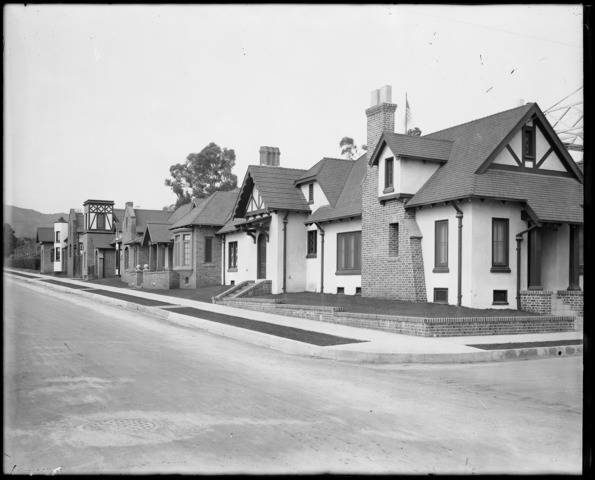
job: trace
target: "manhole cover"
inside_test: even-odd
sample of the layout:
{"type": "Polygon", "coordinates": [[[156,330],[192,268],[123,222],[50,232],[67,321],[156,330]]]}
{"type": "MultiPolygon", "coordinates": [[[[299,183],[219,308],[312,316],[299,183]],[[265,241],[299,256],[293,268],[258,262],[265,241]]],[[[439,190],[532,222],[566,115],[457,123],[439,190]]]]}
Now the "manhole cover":
{"type": "Polygon", "coordinates": [[[140,418],[117,418],[113,419],[109,419],[92,422],[81,426],[84,430],[98,432],[111,432],[115,433],[136,432],[145,432],[157,429],[157,424],[148,420],[140,418]]]}

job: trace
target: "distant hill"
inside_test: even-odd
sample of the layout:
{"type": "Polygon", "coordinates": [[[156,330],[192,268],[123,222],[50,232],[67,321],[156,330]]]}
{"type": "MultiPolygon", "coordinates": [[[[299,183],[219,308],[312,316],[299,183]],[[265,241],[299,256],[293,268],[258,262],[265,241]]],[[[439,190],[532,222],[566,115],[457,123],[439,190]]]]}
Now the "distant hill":
{"type": "Polygon", "coordinates": [[[68,213],[45,214],[32,209],[27,209],[9,205],[4,205],[4,222],[10,224],[14,230],[16,237],[21,238],[26,237],[31,238],[35,238],[38,227],[49,227],[62,216],[68,221],[68,213]]]}

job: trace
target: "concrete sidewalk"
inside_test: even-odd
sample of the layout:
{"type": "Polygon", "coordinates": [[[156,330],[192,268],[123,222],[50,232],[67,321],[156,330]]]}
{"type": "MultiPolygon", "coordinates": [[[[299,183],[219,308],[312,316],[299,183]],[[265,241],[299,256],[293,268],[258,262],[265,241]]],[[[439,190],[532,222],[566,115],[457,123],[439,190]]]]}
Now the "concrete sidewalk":
{"type": "Polygon", "coordinates": [[[316,321],[242,309],[148,292],[101,285],[72,279],[32,273],[21,270],[5,268],[5,277],[27,284],[31,288],[41,292],[52,291],[52,295],[74,302],[87,305],[91,301],[137,311],[188,328],[193,328],[282,351],[286,353],[355,362],[386,363],[439,363],[484,362],[582,354],[583,344],[576,344],[582,337],[582,332],[569,332],[519,335],[502,335],[463,337],[419,337],[316,321]],[[358,341],[335,345],[321,346],[210,320],[205,317],[217,317],[217,314],[295,329],[358,341]],[[204,318],[178,313],[171,310],[179,307],[189,307],[202,310],[204,318]],[[550,342],[546,345],[526,345],[516,349],[514,343],[550,342]],[[487,351],[477,346],[489,344],[513,344],[500,348],[496,345],[487,351]],[[136,304],[133,299],[146,299],[149,305],[136,304]],[[120,298],[104,296],[114,291],[120,298]],[[103,291],[101,295],[88,290],[103,291]]]}

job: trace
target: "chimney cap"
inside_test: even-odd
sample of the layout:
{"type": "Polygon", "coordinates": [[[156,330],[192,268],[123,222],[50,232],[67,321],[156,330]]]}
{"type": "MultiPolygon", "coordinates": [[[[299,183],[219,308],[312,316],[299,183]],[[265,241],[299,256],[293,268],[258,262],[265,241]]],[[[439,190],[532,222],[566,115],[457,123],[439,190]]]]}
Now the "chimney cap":
{"type": "Polygon", "coordinates": [[[385,85],[377,89],[373,90],[371,93],[371,107],[384,103],[392,103],[392,85],[385,85]]]}

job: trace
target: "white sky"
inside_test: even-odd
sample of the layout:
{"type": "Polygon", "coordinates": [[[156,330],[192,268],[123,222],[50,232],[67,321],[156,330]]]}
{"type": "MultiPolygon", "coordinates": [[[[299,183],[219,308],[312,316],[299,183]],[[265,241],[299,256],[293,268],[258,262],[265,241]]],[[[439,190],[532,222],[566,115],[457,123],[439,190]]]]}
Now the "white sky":
{"type": "Polygon", "coordinates": [[[390,83],[398,114],[403,112],[405,90],[413,114],[412,124],[426,133],[514,107],[520,100],[537,102],[543,110],[582,85],[582,6],[354,6],[65,6],[13,5],[5,7],[4,104],[4,203],[51,213],[80,207],[87,198],[113,199],[118,208],[131,199],[137,207],[160,208],[175,201],[175,195],[164,184],[171,164],[184,161],[189,152],[198,152],[211,141],[237,151],[236,173],[240,184],[249,164],[258,164],[260,145],[279,146],[282,166],[306,169],[324,156],[339,156],[339,140],[345,135],[353,137],[358,145],[365,143],[365,110],[370,104],[370,91],[390,83]]]}

